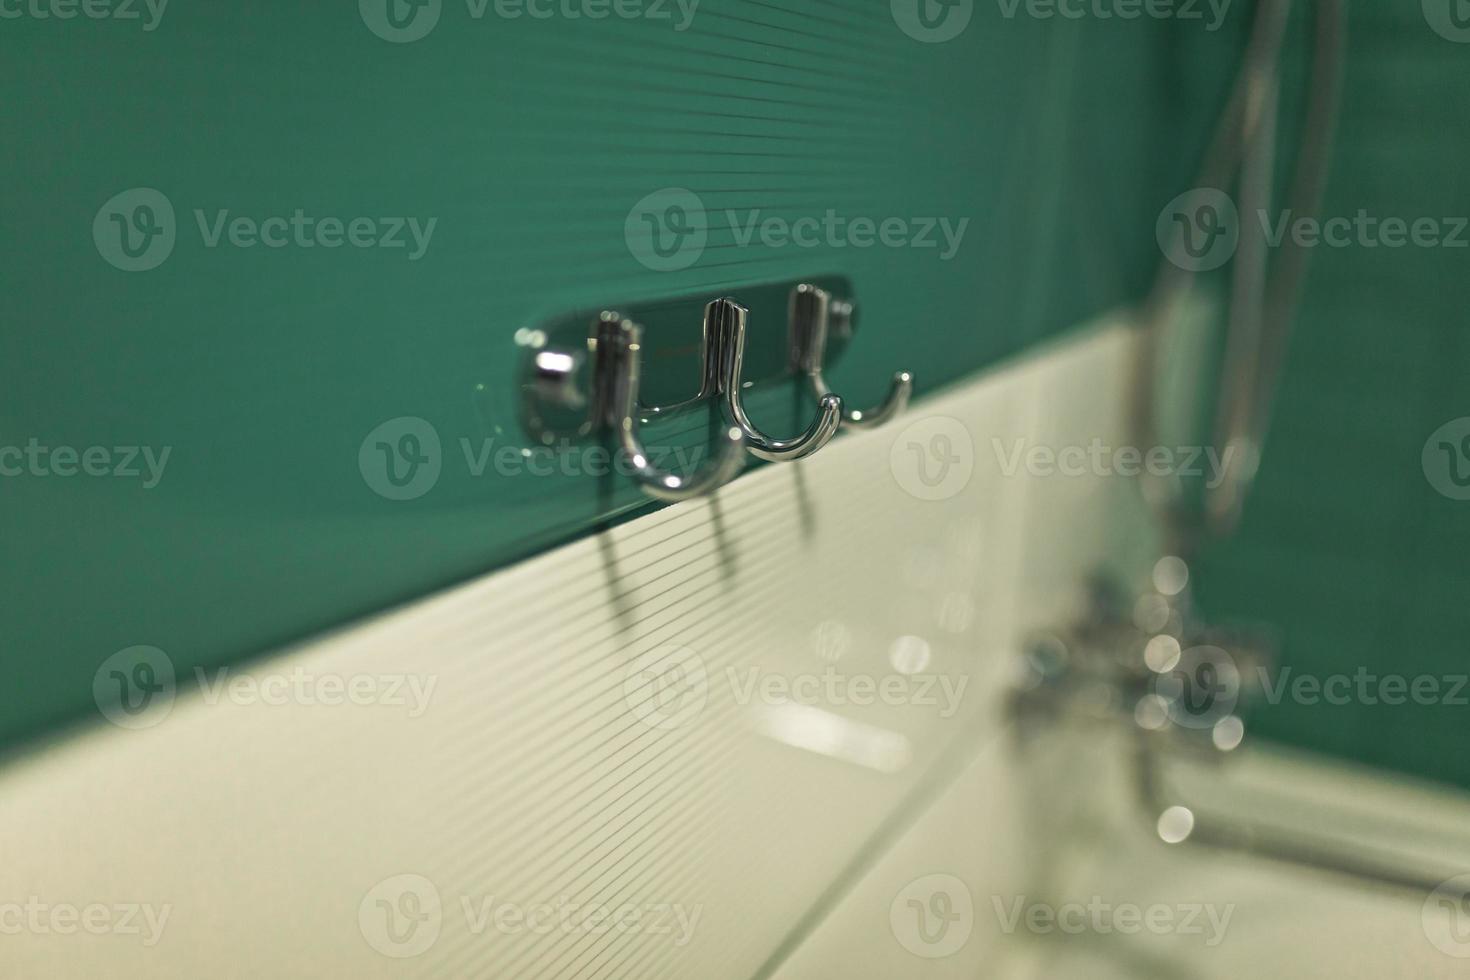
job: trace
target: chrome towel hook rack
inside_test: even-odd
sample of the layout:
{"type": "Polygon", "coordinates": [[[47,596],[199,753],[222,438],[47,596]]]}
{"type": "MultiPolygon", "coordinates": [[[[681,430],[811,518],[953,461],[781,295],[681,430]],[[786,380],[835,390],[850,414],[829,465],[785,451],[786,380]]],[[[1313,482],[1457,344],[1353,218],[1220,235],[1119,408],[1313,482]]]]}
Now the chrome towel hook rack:
{"type": "Polygon", "coordinates": [[[702,397],[717,398],[731,420],[747,438],[749,451],[758,457],[772,462],[785,462],[803,458],[823,448],[836,434],[843,418],[843,404],[840,397],[826,392],[819,395],[819,414],[801,435],[791,440],[774,439],[759,431],[748,418],[742,402],[742,385],[744,354],[749,310],[732,299],[724,298],[710,303],[706,308],[704,320],[704,351],[705,371],[702,397]]]}
{"type": "MultiPolygon", "coordinates": [[[[822,400],[832,393],[823,375],[829,333],[835,330],[850,338],[854,329],[855,306],[850,300],[835,300],[828,291],[809,283],[802,283],[792,292],[790,308],[791,353],[793,369],[806,377],[815,396],[822,400]]],[[[884,424],[905,410],[912,394],[913,376],[907,370],[894,373],[889,392],[883,403],[869,411],[847,411],[843,417],[844,423],[855,428],[874,428],[884,424]]]]}
{"type": "Polygon", "coordinates": [[[840,276],[749,286],[739,298],[677,297],[563,315],[517,333],[517,341],[527,351],[519,382],[523,428],[536,443],[566,447],[595,437],[613,443],[625,458],[619,468],[651,496],[668,502],[705,495],[737,476],[747,451],[764,461],[787,462],[807,457],[825,447],[843,426],[872,427],[889,420],[908,404],[914,379],[906,372],[897,373],[885,402],[870,411],[849,411],[826,383],[823,371],[849,347],[856,329],[851,284],[840,276]],[[711,458],[693,474],[670,473],[656,465],[639,432],[644,423],[702,410],[709,418],[711,458]],[[788,384],[795,380],[817,400],[817,415],[797,437],[777,440],[759,429],[749,417],[744,400],[756,388],[788,384]]]}
{"type": "Polygon", "coordinates": [[[737,476],[743,464],[744,437],[739,429],[731,427],[720,434],[715,449],[715,460],[696,474],[688,477],[661,471],[654,466],[640,439],[637,404],[641,367],[641,327],[615,312],[605,312],[600,316],[594,343],[594,353],[596,357],[594,411],[599,427],[613,433],[628,460],[634,478],[649,495],[667,502],[677,502],[705,495],[737,476]]]}

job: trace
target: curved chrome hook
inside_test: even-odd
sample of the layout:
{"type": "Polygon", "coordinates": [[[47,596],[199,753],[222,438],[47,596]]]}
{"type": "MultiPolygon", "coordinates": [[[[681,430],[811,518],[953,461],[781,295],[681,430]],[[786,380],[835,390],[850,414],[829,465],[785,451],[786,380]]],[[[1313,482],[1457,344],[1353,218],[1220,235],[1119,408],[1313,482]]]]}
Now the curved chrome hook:
{"type": "Polygon", "coordinates": [[[821,449],[836,435],[842,419],[842,401],[838,396],[825,392],[819,399],[819,415],[800,436],[790,440],[773,439],[758,431],[748,417],[740,400],[748,309],[727,298],[714,301],[706,307],[704,325],[704,350],[705,380],[701,396],[720,396],[728,416],[745,436],[751,453],[767,461],[784,462],[803,458],[821,449]]]}
{"type": "Polygon", "coordinates": [[[705,495],[734,478],[743,466],[745,438],[738,428],[725,429],[714,448],[716,460],[695,474],[685,477],[660,470],[653,466],[639,438],[637,408],[641,355],[641,327],[616,313],[604,312],[599,319],[595,339],[596,369],[596,392],[594,406],[597,423],[615,433],[621,447],[633,466],[633,477],[649,495],[667,502],[677,502],[705,495]]]}
{"type": "MultiPolygon", "coordinates": [[[[810,284],[802,284],[792,292],[790,313],[792,362],[794,369],[806,375],[814,393],[819,399],[832,393],[823,376],[823,369],[829,329],[834,322],[843,330],[850,332],[853,313],[853,304],[844,300],[834,300],[827,291],[810,284]]],[[[889,393],[879,406],[868,411],[852,410],[845,413],[844,422],[855,428],[872,428],[882,425],[905,410],[912,394],[913,376],[908,372],[896,372],[893,377],[889,393]]]]}

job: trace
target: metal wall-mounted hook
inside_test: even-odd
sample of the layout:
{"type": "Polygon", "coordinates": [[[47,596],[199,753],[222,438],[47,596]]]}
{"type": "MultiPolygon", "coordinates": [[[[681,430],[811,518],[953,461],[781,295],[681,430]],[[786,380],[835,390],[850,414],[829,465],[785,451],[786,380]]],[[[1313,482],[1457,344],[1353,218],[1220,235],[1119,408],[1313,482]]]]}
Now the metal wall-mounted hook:
{"type": "MultiPolygon", "coordinates": [[[[832,394],[823,375],[829,333],[836,332],[849,339],[854,326],[854,308],[852,302],[833,298],[829,292],[812,284],[801,284],[792,292],[790,308],[791,358],[793,370],[806,375],[816,397],[820,399],[832,394]]],[[[867,411],[853,410],[845,413],[844,422],[856,428],[872,428],[886,423],[905,409],[912,394],[913,378],[909,372],[900,371],[894,374],[888,395],[878,407],[867,411]]]]}
{"type": "Polygon", "coordinates": [[[639,436],[638,408],[642,331],[638,325],[614,312],[604,312],[599,319],[593,340],[594,370],[592,411],[594,427],[613,432],[633,468],[633,477],[649,495],[666,502],[676,502],[705,495],[732,479],[740,472],[744,458],[745,438],[739,429],[733,427],[723,430],[713,448],[715,459],[698,473],[685,477],[660,470],[653,466],[639,436]]]}
{"type": "Polygon", "coordinates": [[[744,352],[749,309],[727,297],[707,304],[704,321],[704,364],[705,376],[701,397],[719,397],[729,418],[745,435],[751,453],[762,459],[779,462],[796,460],[812,454],[826,445],[838,431],[843,415],[842,400],[837,396],[827,392],[819,398],[819,415],[800,436],[790,440],[772,439],[756,429],[746,414],[741,400],[744,352]]]}

